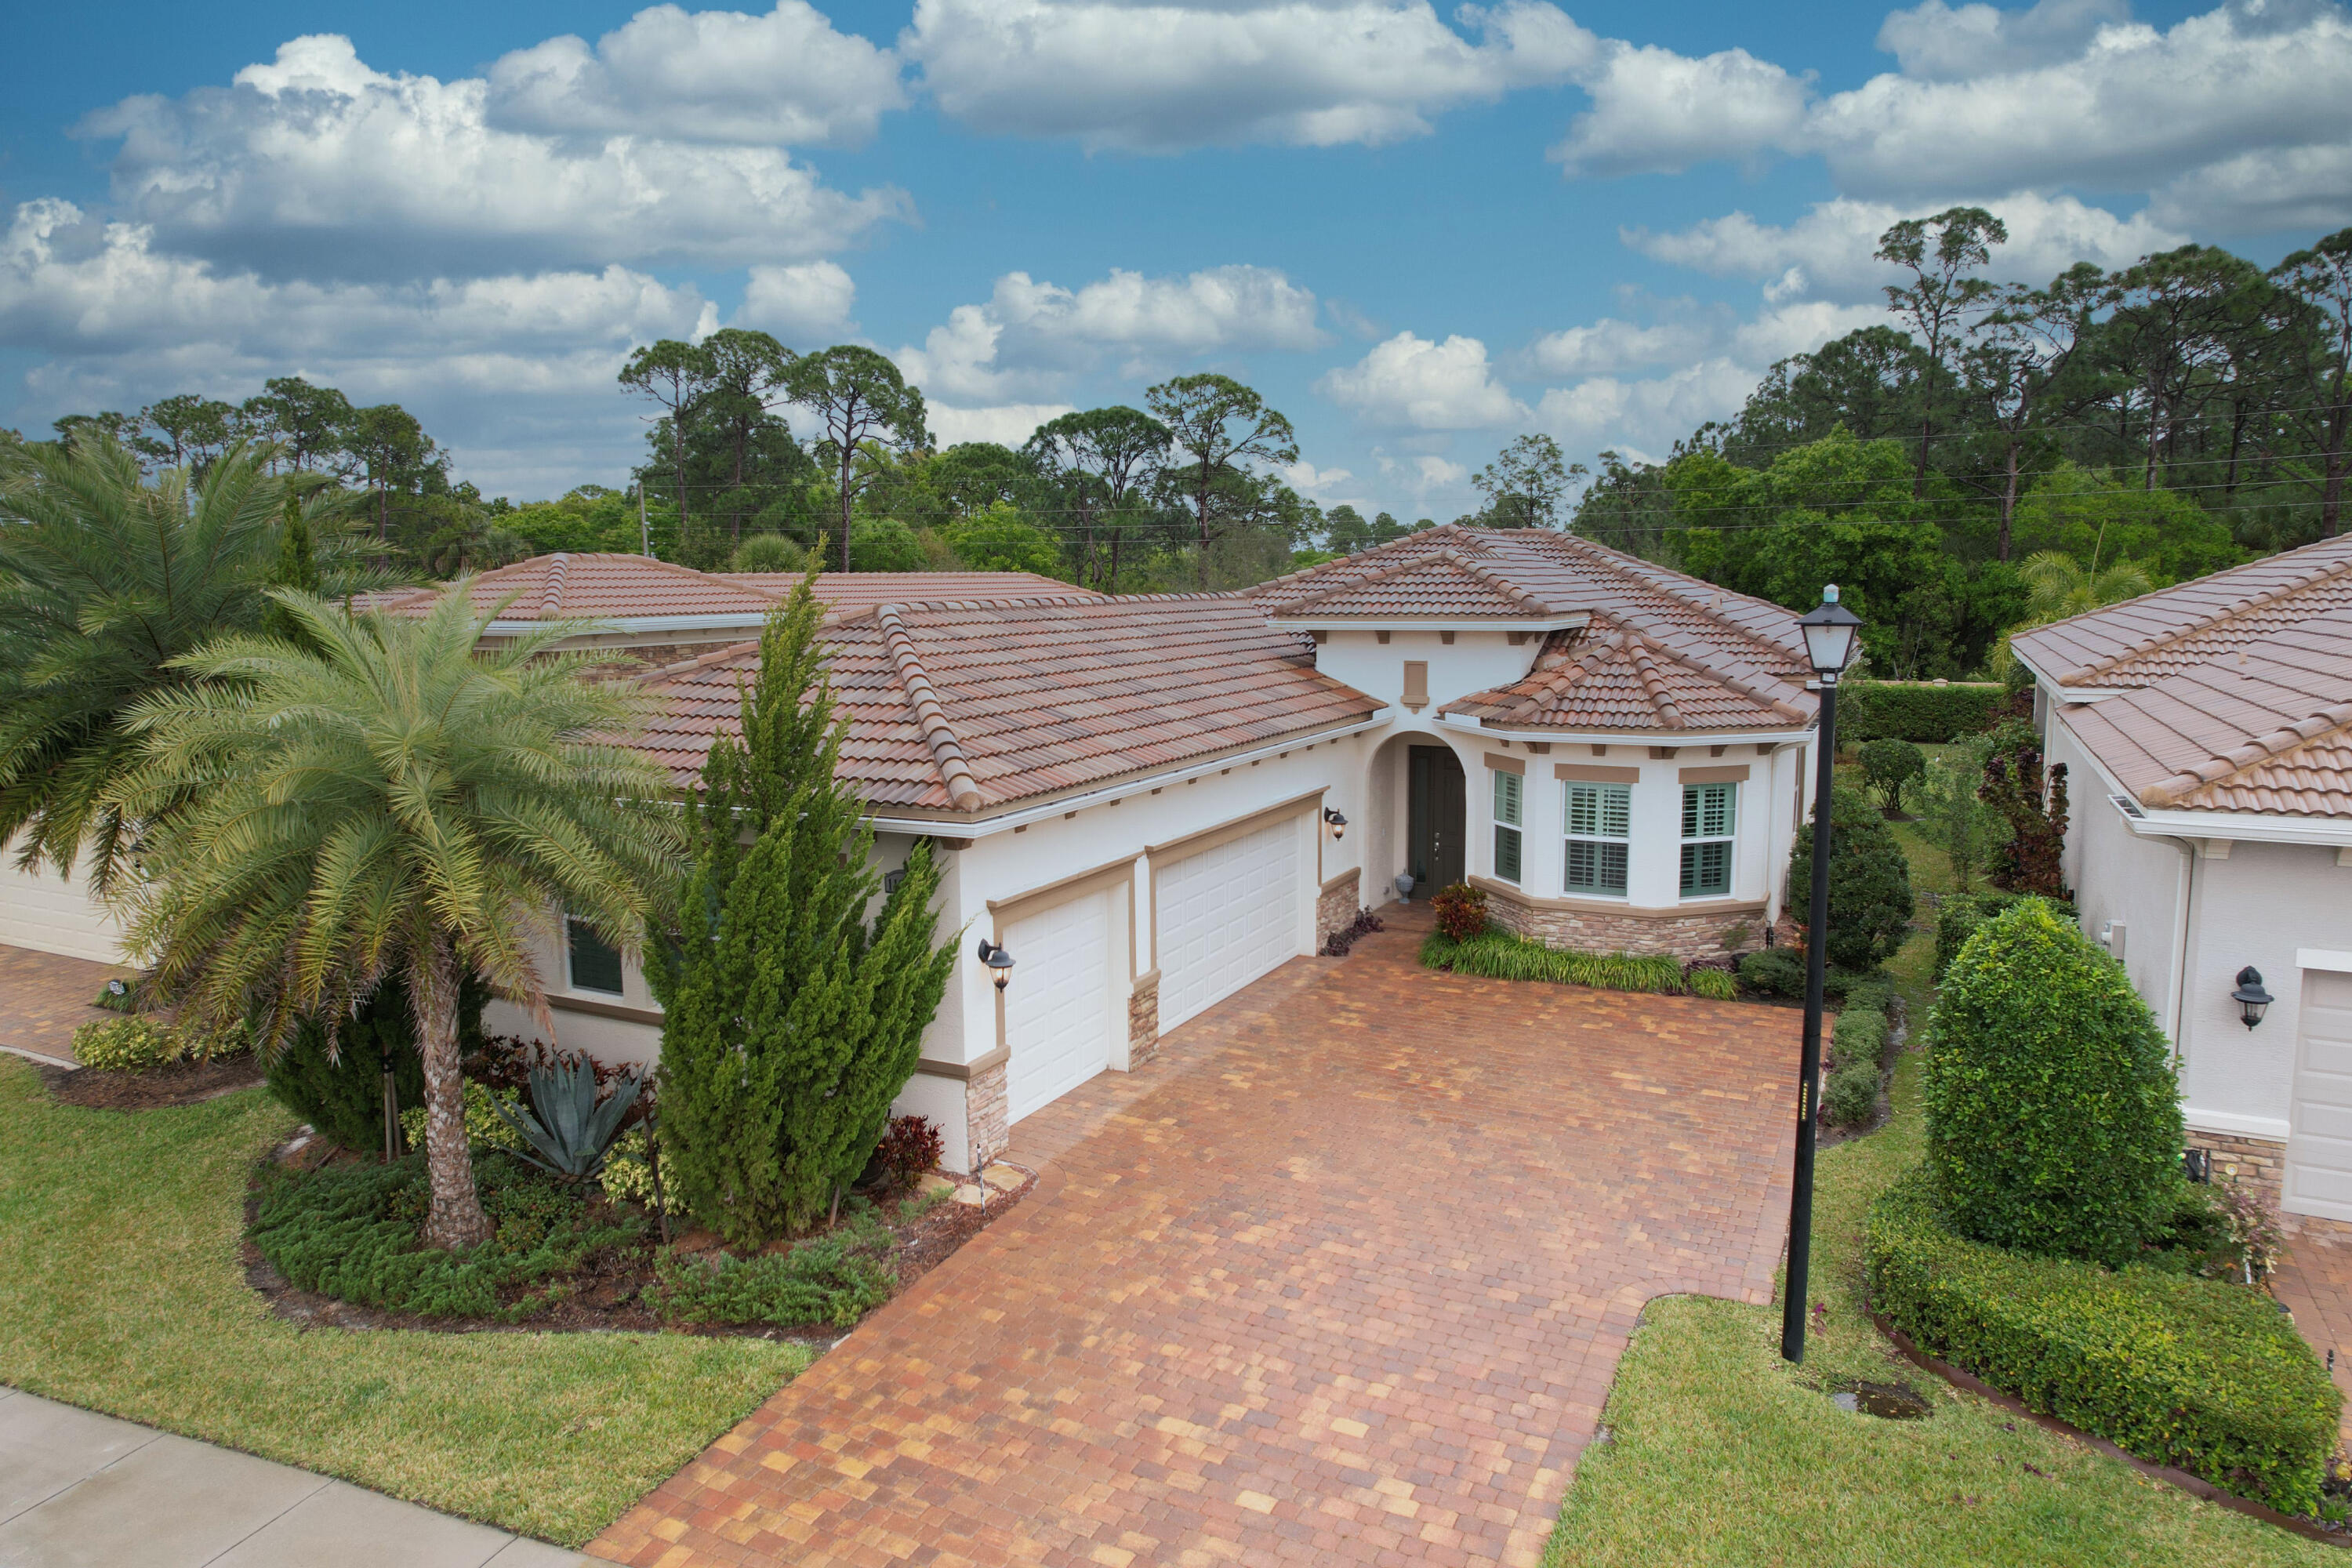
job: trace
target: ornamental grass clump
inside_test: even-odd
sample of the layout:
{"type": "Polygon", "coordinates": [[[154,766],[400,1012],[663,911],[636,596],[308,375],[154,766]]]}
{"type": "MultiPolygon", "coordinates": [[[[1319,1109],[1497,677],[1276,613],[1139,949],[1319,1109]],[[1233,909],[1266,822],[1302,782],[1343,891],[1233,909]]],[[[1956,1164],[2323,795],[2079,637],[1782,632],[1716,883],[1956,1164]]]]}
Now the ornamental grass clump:
{"type": "Polygon", "coordinates": [[[1488,978],[1541,981],[1616,990],[1680,994],[1687,988],[1683,963],[1670,955],[1599,954],[1554,948],[1494,929],[1465,941],[1454,941],[1441,929],[1424,940],[1421,957],[1425,966],[1488,978]]]}
{"type": "Polygon", "coordinates": [[[1950,965],[1930,1021],[1923,1096],[1929,1133],[1928,1166],[1946,1210],[1963,1235],[1991,1246],[2120,1266],[2165,1236],[2176,1210],[2185,1133],[2175,1075],[2157,1021],[2118,965],[2043,901],[2030,900],[1995,917],[1971,936],[1950,965]]]}

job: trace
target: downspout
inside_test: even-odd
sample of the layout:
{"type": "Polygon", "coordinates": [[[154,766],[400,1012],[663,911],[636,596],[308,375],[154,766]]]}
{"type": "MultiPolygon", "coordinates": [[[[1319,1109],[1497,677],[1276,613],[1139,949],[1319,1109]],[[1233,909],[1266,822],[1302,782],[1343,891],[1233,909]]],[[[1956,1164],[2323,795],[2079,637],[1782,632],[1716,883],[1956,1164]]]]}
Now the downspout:
{"type": "Polygon", "coordinates": [[[2193,904],[2193,890],[2197,856],[2194,839],[2172,837],[2184,858],[2179,879],[2181,890],[2173,946],[2174,984],[2168,1009],[2168,1031],[2174,1046],[2173,1066],[2177,1074],[2185,1065],[2185,1044],[2183,1037],[2188,975],[2189,937],[2193,904]]]}

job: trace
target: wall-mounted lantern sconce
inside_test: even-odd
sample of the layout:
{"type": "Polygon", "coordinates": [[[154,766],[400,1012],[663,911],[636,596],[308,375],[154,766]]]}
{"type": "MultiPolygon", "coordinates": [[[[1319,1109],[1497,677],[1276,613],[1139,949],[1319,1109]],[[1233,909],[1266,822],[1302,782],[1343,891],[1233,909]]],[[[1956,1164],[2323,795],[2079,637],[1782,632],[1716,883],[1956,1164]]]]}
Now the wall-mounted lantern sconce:
{"type": "Polygon", "coordinates": [[[982,936],[978,942],[977,956],[991,972],[993,985],[1001,992],[1006,989],[1015,960],[1006,948],[982,936]]]}
{"type": "Polygon", "coordinates": [[[1322,820],[1331,838],[1336,841],[1342,839],[1349,820],[1336,809],[1327,807],[1322,810],[1322,820]]]}
{"type": "Polygon", "coordinates": [[[2268,1007],[2274,999],[2263,987],[2262,975],[2255,967],[2249,965],[2241,970],[2237,976],[2237,987],[2230,995],[2238,1005],[2242,1020],[2251,1031],[2262,1021],[2268,1007]]]}

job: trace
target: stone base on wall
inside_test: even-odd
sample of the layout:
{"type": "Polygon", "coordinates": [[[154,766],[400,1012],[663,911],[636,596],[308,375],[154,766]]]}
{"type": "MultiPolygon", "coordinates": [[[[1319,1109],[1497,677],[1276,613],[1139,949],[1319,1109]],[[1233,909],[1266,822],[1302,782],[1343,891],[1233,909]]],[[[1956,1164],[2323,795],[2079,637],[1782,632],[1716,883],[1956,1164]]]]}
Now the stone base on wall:
{"type": "Polygon", "coordinates": [[[1129,1001],[1129,1070],[1141,1068],[1156,1058],[1160,1039],[1158,1001],[1159,982],[1156,973],[1134,985],[1129,1001]]]}
{"type": "Polygon", "coordinates": [[[1494,923],[1521,937],[1558,948],[1605,953],[1664,954],[1687,962],[1722,959],[1761,946],[1764,909],[1763,904],[1724,904],[1693,911],[1599,908],[1555,900],[1533,900],[1506,886],[1479,877],[1474,882],[1487,894],[1487,913],[1494,923]],[[1737,945],[1726,944],[1725,934],[1745,926],[1746,941],[1737,945]]]}
{"type": "Polygon", "coordinates": [[[2210,1157],[2210,1181],[2216,1184],[2233,1183],[2252,1190],[2268,1208],[2276,1214],[2282,1198],[2284,1143],[2237,1134],[2210,1132],[2190,1129],[2186,1135],[2189,1149],[2205,1151],[2210,1157]]]}
{"type": "Polygon", "coordinates": [[[1008,1065],[1003,1061],[973,1074],[964,1087],[969,1141],[975,1170],[1005,1150],[1009,1138],[1008,1065]]]}
{"type": "Polygon", "coordinates": [[[1318,901],[1317,946],[1318,950],[1334,934],[1351,926],[1360,910],[1360,869],[1350,869],[1335,877],[1326,883],[1318,901]]]}

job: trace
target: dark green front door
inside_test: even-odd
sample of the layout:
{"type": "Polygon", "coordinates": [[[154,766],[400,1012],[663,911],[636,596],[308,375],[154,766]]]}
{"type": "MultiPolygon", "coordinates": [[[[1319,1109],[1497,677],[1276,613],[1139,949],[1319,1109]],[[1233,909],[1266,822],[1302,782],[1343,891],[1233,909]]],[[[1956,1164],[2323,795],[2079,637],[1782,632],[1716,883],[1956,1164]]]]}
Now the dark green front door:
{"type": "Polygon", "coordinates": [[[1415,744],[1408,750],[1407,869],[1415,880],[1415,896],[1423,896],[1465,879],[1465,782],[1462,765],[1450,747],[1415,744]]]}

